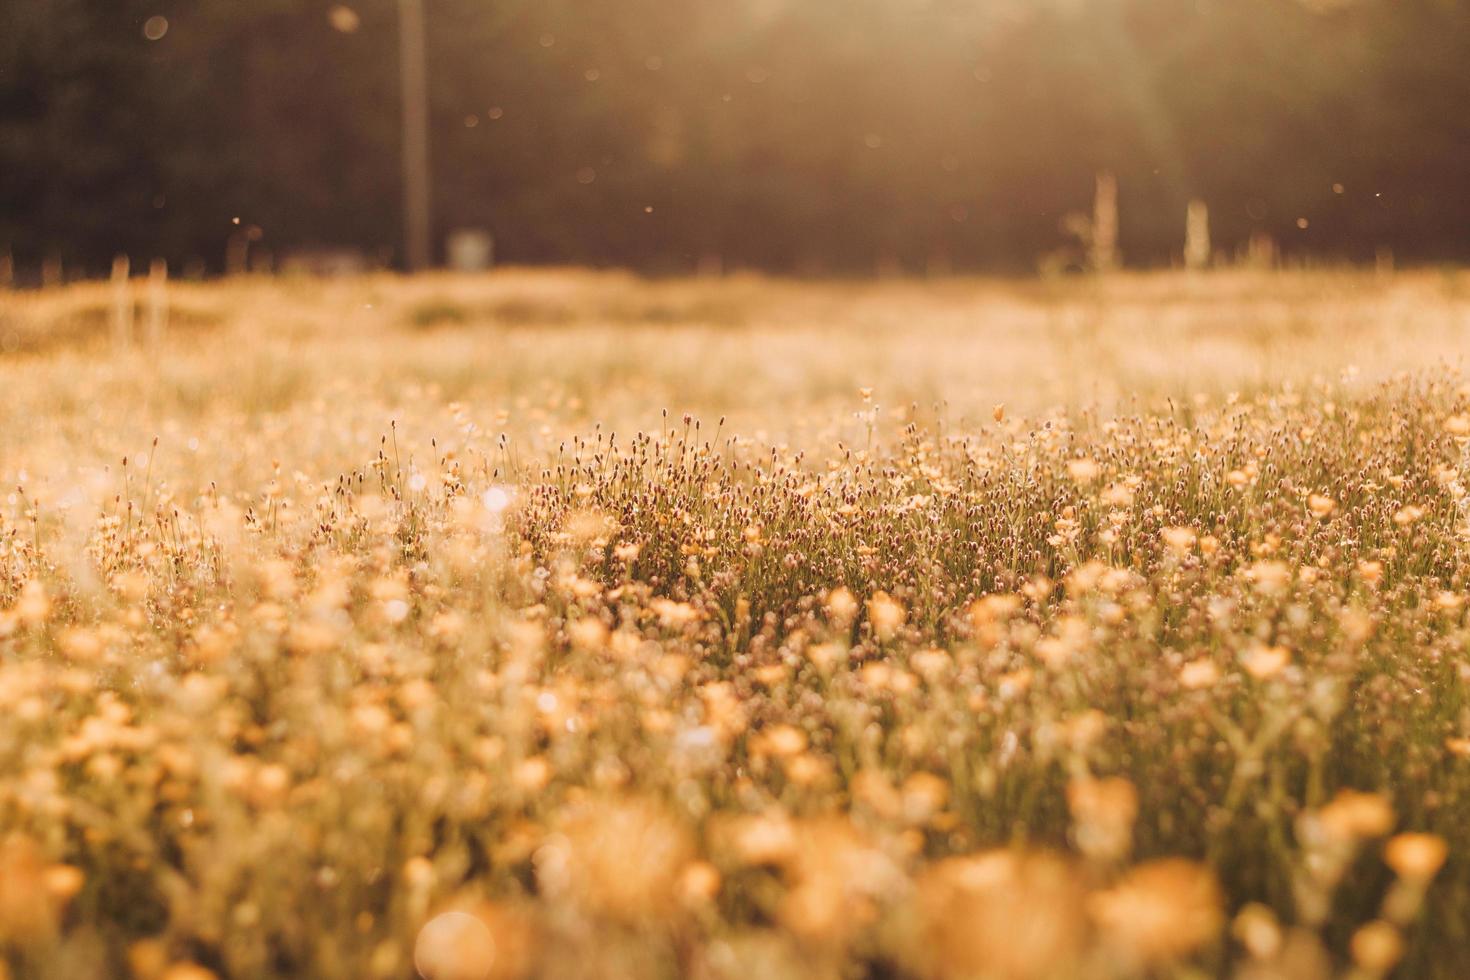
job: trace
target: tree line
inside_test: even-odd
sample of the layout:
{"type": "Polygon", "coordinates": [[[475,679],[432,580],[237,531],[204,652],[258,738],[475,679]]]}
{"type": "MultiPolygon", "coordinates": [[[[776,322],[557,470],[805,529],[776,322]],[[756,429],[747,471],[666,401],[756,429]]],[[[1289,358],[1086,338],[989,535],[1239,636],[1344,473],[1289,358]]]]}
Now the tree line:
{"type": "MultiPolygon", "coordinates": [[[[1269,233],[1287,254],[1362,261],[1384,247],[1415,261],[1470,259],[1470,3],[1440,0],[426,0],[435,237],[460,227],[490,229],[501,261],[609,264],[672,272],[708,262],[794,272],[1025,268],[1068,242],[1068,215],[1089,209],[1096,173],[1117,177],[1121,258],[1130,266],[1171,263],[1182,250],[1187,201],[1208,202],[1213,240],[1226,250],[1269,233]]],[[[28,0],[0,5],[0,247],[23,269],[53,257],[75,268],[103,269],[117,251],[218,270],[241,233],[272,252],[347,245],[391,265],[403,257],[396,0],[28,0]]]]}

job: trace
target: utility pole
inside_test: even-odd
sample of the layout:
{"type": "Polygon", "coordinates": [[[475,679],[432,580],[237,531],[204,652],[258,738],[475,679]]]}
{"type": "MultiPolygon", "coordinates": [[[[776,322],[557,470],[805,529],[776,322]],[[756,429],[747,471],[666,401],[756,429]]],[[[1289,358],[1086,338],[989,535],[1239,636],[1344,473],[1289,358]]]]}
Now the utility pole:
{"type": "Polygon", "coordinates": [[[403,133],[402,146],[403,164],[405,240],[405,262],[409,271],[419,271],[429,266],[431,261],[431,243],[428,108],[423,0],[399,0],[400,24],[400,71],[403,133]]]}

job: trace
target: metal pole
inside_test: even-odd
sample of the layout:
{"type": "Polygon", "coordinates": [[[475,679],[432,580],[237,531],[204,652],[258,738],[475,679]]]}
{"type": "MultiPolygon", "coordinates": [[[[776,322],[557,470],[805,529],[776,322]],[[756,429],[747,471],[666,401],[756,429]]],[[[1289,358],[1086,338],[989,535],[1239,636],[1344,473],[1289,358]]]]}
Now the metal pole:
{"type": "Polygon", "coordinates": [[[404,216],[406,241],[405,262],[410,272],[427,268],[431,261],[429,146],[424,16],[423,0],[399,0],[400,22],[400,63],[403,139],[404,216]]]}

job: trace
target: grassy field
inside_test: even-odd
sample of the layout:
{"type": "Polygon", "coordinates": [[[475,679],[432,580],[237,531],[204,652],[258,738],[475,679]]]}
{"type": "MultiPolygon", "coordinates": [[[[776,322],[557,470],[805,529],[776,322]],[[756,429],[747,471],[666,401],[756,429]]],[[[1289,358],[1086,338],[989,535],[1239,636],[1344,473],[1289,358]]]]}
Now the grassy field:
{"type": "Polygon", "coordinates": [[[112,286],[0,295],[0,978],[226,978],[794,978],[1459,977],[1470,936],[1469,437],[1470,275],[1459,272],[1123,275],[1100,280],[799,283],[755,278],[647,281],[613,273],[509,271],[486,277],[174,284],[163,342],[114,344],[112,286]]]}

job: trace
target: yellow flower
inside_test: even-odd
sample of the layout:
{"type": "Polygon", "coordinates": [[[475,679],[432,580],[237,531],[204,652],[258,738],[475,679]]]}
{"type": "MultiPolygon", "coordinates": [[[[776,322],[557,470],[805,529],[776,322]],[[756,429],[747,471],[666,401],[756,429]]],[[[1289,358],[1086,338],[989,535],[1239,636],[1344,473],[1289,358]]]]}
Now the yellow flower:
{"type": "Polygon", "coordinates": [[[1334,500],[1324,495],[1313,493],[1308,496],[1308,507],[1312,514],[1320,519],[1325,519],[1333,513],[1337,506],[1334,500]]]}
{"type": "Polygon", "coordinates": [[[13,611],[21,624],[31,628],[40,627],[49,617],[52,610],[52,603],[43,584],[38,579],[31,579],[22,586],[13,611]]]}
{"type": "Polygon", "coordinates": [[[687,602],[676,602],[668,599],[661,598],[651,601],[650,607],[658,617],[661,625],[671,629],[680,629],[698,620],[700,615],[697,609],[687,602]]]}
{"type": "Polygon", "coordinates": [[[1190,553],[1193,549],[1197,540],[1197,534],[1193,529],[1186,527],[1169,527],[1160,532],[1161,537],[1166,546],[1176,554],[1183,555],[1190,553]]]}
{"type": "Polygon", "coordinates": [[[547,895],[573,903],[594,914],[627,923],[663,920],[679,902],[681,878],[694,852],[687,827],[656,802],[633,798],[591,802],[575,810],[563,825],[563,831],[537,851],[536,863],[538,882],[547,895]]]}
{"type": "Polygon", "coordinates": [[[1395,524],[1401,527],[1405,527],[1416,523],[1424,514],[1423,508],[1415,505],[1406,505],[1395,512],[1392,518],[1395,524]]]}
{"type": "Polygon", "coordinates": [[[1324,829],[1338,840],[1347,841],[1383,836],[1392,829],[1395,819],[1395,814],[1388,800],[1381,794],[1373,792],[1362,792],[1346,788],[1339,791],[1332,800],[1320,808],[1318,816],[1324,829]]]}
{"type": "Polygon", "coordinates": [[[1232,925],[1232,934],[1253,957],[1263,960],[1273,959],[1281,947],[1283,939],[1281,927],[1274,912],[1268,906],[1254,902],[1244,906],[1236,916],[1232,925]]]}
{"type": "Polygon", "coordinates": [[[1137,790],[1128,779],[1117,777],[1101,779],[1084,777],[1071,780],[1067,786],[1066,795],[1073,822],[1073,833],[1078,848],[1087,856],[1106,861],[1116,860],[1127,854],[1132,844],[1132,833],[1139,807],[1137,790]]]}
{"type": "Polygon", "coordinates": [[[717,896],[720,890],[722,881],[720,873],[713,865],[706,861],[696,860],[686,865],[680,876],[679,891],[686,902],[693,904],[701,904],[712,902],[717,896]]]}
{"type": "Polygon", "coordinates": [[[911,824],[924,824],[929,822],[944,808],[949,798],[949,785],[943,778],[928,772],[916,772],[907,778],[899,790],[904,819],[911,824]]]}
{"type": "Polygon", "coordinates": [[[780,757],[794,756],[806,749],[808,742],[805,732],[791,725],[782,724],[768,727],[753,740],[755,751],[780,757]]]}
{"type": "Polygon", "coordinates": [[[1280,645],[1270,647],[1255,647],[1243,654],[1240,659],[1243,666],[1248,673],[1257,680],[1267,680],[1280,674],[1289,664],[1291,660],[1290,651],[1280,645]]]}
{"type": "Polygon", "coordinates": [[[1350,947],[1353,960],[1359,967],[1373,975],[1381,976],[1387,974],[1400,960],[1404,951],[1404,942],[1399,930],[1387,921],[1375,920],[1357,929],[1351,938],[1350,947]]]}
{"type": "Polygon", "coordinates": [[[1267,595],[1273,595],[1283,591],[1291,579],[1291,570],[1284,562],[1268,559],[1255,562],[1245,570],[1244,575],[1255,587],[1260,592],[1267,595]]]}
{"type": "Polygon", "coordinates": [[[1426,882],[1438,872],[1448,856],[1448,845],[1442,837],[1427,833],[1402,833],[1390,839],[1385,846],[1384,859],[1391,869],[1402,879],[1413,882],[1426,882]]]}
{"type": "Polygon", "coordinates": [[[1189,690],[1197,690],[1213,686],[1218,680],[1220,676],[1219,668],[1214,661],[1208,658],[1202,657],[1184,664],[1181,669],[1179,677],[1181,686],[1189,690]]]}
{"type": "Polygon", "coordinates": [[[993,851],[943,860],[923,872],[916,882],[915,911],[918,921],[911,966],[924,978],[988,977],[998,980],[1027,980],[1078,975],[1086,932],[1083,888],[1069,864],[1053,854],[993,851]]]}
{"type": "Polygon", "coordinates": [[[858,609],[858,602],[851,592],[845,587],[838,587],[828,594],[825,604],[826,615],[835,626],[843,627],[850,623],[857,613],[858,609]]]}
{"type": "Polygon", "coordinates": [[[577,649],[585,651],[596,651],[601,649],[606,645],[609,635],[607,627],[598,619],[588,616],[577,620],[568,627],[568,633],[573,646],[577,649]]]}
{"type": "Polygon", "coordinates": [[[740,863],[748,866],[784,864],[794,856],[797,850],[797,837],[794,825],[782,812],[737,817],[725,822],[722,828],[728,846],[740,863]]]}
{"type": "Polygon", "coordinates": [[[906,620],[906,611],[901,603],[887,593],[880,591],[867,601],[869,619],[875,634],[882,640],[890,640],[906,620]]]}
{"type": "Polygon", "coordinates": [[[70,895],[58,896],[52,888],[53,884],[61,885],[63,891],[72,884],[81,884],[69,876],[63,881],[53,882],[52,877],[57,867],[46,864],[36,843],[28,837],[13,835],[0,844],[0,945],[8,942],[23,946],[46,941],[55,933],[64,902],[70,895]]]}
{"type": "Polygon", "coordinates": [[[1089,903],[1091,913],[1106,941],[1128,961],[1153,965],[1185,957],[1214,940],[1223,925],[1220,890],[1213,874],[1207,867],[1182,859],[1170,858],[1147,862],[1132,868],[1114,888],[1093,895],[1089,903]]]}
{"type": "Polygon", "coordinates": [[[1067,465],[1068,476],[1076,483],[1085,486],[1095,481],[1101,473],[1101,468],[1096,461],[1088,458],[1070,460],[1067,465]]]}

